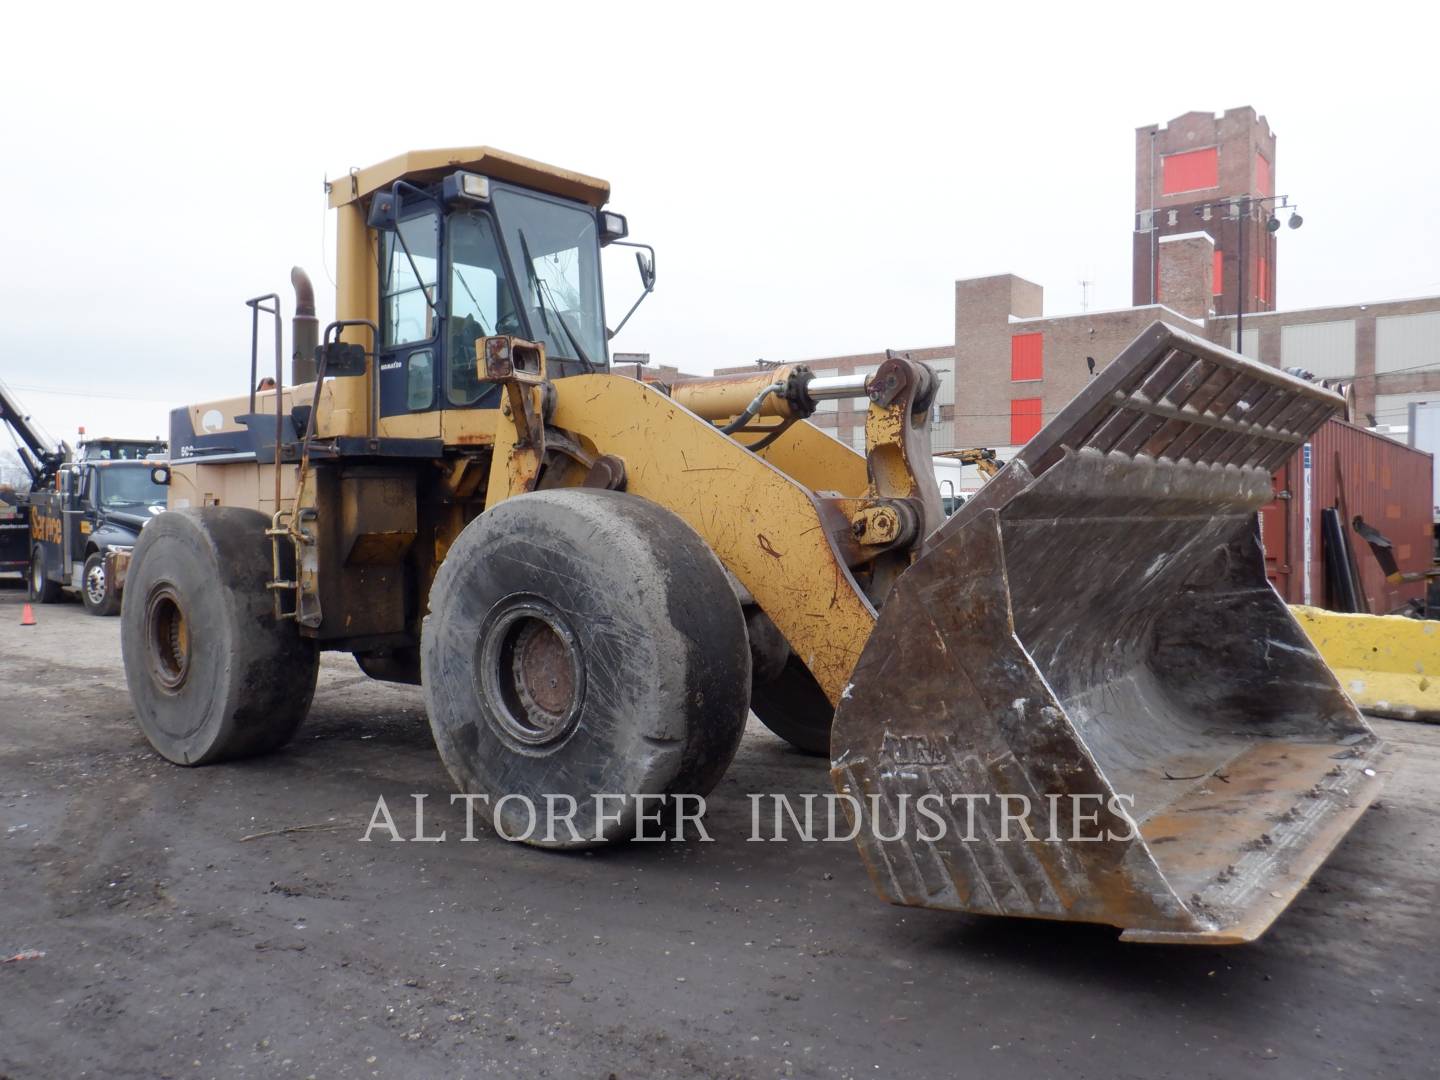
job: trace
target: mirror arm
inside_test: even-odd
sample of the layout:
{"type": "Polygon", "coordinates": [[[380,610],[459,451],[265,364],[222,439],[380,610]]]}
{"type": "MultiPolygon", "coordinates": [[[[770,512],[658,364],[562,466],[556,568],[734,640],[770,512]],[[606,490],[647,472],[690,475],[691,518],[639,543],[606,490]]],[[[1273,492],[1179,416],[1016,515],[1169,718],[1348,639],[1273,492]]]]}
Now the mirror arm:
{"type": "Polygon", "coordinates": [[[640,269],[644,290],[624,316],[617,326],[606,331],[606,341],[613,339],[623,328],[637,309],[654,289],[655,279],[655,254],[652,246],[645,244],[620,240],[613,240],[611,246],[626,246],[643,250],[637,252],[637,263],[640,269]],[[648,263],[643,252],[650,253],[648,263]]]}

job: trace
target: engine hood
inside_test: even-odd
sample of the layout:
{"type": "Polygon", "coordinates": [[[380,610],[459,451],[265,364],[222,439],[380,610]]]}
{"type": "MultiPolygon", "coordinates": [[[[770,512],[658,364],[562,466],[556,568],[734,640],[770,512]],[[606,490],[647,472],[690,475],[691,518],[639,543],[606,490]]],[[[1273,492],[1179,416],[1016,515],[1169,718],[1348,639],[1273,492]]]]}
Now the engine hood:
{"type": "Polygon", "coordinates": [[[107,510],[104,515],[106,523],[126,529],[138,534],[145,524],[153,515],[148,512],[140,513],[125,511],[107,510]]]}

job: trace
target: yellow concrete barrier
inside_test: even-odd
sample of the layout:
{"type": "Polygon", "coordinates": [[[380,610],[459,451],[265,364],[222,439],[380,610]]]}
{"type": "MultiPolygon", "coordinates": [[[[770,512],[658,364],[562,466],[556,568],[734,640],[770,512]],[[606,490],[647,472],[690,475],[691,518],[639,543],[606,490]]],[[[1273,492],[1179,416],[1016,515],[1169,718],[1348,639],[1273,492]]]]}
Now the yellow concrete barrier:
{"type": "Polygon", "coordinates": [[[1395,616],[1380,616],[1338,613],[1305,606],[1291,606],[1301,626],[1357,705],[1366,712],[1394,718],[1440,721],[1440,622],[1395,616]]]}

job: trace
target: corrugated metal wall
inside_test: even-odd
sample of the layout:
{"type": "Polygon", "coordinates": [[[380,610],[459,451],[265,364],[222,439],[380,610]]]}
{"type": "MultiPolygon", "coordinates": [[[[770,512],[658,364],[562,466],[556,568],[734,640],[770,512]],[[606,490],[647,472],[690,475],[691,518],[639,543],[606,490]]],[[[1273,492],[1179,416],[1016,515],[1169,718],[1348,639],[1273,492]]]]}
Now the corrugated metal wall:
{"type": "Polygon", "coordinates": [[[1380,373],[1411,370],[1440,362],[1440,311],[1405,315],[1383,316],[1376,319],[1376,371],[1380,373]]]}
{"type": "Polygon", "coordinates": [[[1301,367],[1322,378],[1353,378],[1356,371],[1356,325],[1354,320],[1284,325],[1281,329],[1282,368],[1301,367]]]}
{"type": "MultiPolygon", "coordinates": [[[[1262,537],[1266,549],[1267,572],[1286,601],[1293,603],[1325,604],[1324,568],[1320,524],[1321,510],[1339,505],[1342,482],[1347,524],[1358,514],[1393,543],[1401,571],[1423,571],[1432,565],[1431,455],[1339,420],[1331,420],[1318,431],[1310,444],[1308,527],[1304,454],[1298,452],[1275,477],[1277,500],[1262,510],[1262,537]]],[[[1390,586],[1368,546],[1351,529],[1349,533],[1360,571],[1362,589],[1374,614],[1389,613],[1424,595],[1424,583],[1390,586]]]]}

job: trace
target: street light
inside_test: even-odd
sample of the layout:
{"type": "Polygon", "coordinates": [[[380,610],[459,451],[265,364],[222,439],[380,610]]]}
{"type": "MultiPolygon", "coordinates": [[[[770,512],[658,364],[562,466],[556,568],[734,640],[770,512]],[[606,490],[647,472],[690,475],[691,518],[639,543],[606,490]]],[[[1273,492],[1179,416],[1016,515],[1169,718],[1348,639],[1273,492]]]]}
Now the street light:
{"type": "Polygon", "coordinates": [[[1256,209],[1267,212],[1265,227],[1272,235],[1280,229],[1281,223],[1276,211],[1286,209],[1291,211],[1287,226],[1297,230],[1304,222],[1295,204],[1291,204],[1287,195],[1260,197],[1244,196],[1197,205],[1194,209],[1196,216],[1203,216],[1205,212],[1220,209],[1228,209],[1233,217],[1237,218],[1239,230],[1235,343],[1235,351],[1243,352],[1243,315],[1245,268],[1245,245],[1246,227],[1256,209]]]}

